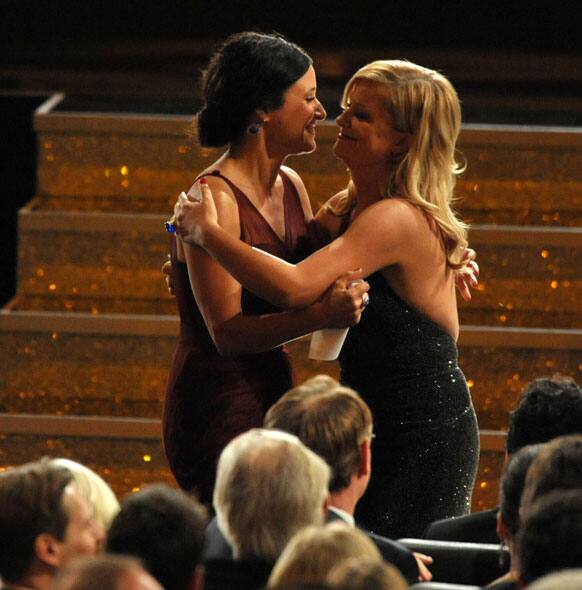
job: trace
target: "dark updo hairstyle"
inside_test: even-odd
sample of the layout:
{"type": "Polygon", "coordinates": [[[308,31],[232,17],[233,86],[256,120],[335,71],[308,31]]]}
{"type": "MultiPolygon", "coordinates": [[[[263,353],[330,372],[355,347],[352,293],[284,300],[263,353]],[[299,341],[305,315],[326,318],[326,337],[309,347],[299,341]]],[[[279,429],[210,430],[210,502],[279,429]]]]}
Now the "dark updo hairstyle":
{"type": "Polygon", "coordinates": [[[212,57],[202,79],[203,107],[196,116],[199,143],[204,147],[221,147],[233,142],[243,136],[254,112],[259,109],[269,112],[278,109],[283,103],[286,90],[307,72],[313,61],[304,50],[279,35],[250,32],[242,32],[230,36],[212,57]]]}

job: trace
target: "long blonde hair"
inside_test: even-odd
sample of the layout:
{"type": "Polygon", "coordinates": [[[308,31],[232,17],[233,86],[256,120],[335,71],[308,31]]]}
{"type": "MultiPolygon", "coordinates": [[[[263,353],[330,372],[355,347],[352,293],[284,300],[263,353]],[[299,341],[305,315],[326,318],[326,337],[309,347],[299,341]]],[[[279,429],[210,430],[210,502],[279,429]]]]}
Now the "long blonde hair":
{"type": "MultiPolygon", "coordinates": [[[[404,60],[378,60],[366,65],[357,71],[348,82],[343,93],[342,104],[345,104],[354,85],[362,79],[379,83],[386,91],[386,108],[395,131],[411,134],[410,149],[401,156],[394,167],[386,189],[386,198],[394,196],[406,199],[424,211],[434,220],[441,231],[449,267],[459,269],[466,265],[462,261],[463,251],[467,244],[467,225],[457,218],[452,208],[453,196],[456,178],[465,169],[455,159],[456,145],[461,126],[461,111],[457,93],[449,81],[440,73],[404,60]]],[[[351,181],[346,196],[330,211],[338,215],[346,214],[353,206],[354,187],[351,181]]]]}

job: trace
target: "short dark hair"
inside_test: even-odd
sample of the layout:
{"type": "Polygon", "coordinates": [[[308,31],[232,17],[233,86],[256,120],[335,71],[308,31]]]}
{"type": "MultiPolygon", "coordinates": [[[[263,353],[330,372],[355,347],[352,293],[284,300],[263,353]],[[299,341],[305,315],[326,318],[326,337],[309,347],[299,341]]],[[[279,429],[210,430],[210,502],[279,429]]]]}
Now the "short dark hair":
{"type": "Polygon", "coordinates": [[[253,32],[242,32],[230,36],[215,53],[212,57],[202,79],[203,106],[197,115],[198,138],[201,145],[208,147],[222,147],[240,138],[244,133],[255,110],[260,109],[269,112],[278,109],[283,103],[285,91],[307,72],[313,61],[303,49],[278,34],[265,34],[253,32]]]}
{"type": "Polygon", "coordinates": [[[342,386],[334,379],[326,375],[318,375],[285,393],[267,412],[264,422],[264,427],[282,430],[295,435],[308,447],[325,460],[332,470],[332,477],[329,488],[332,493],[347,487],[353,474],[357,473],[361,463],[361,445],[365,438],[372,435],[372,414],[366,402],[352,389],[342,386]]]}
{"type": "Polygon", "coordinates": [[[562,569],[582,567],[582,501],[582,490],[557,490],[539,499],[528,514],[518,536],[517,551],[522,582],[526,585],[545,575],[562,569]]]}
{"type": "Polygon", "coordinates": [[[175,490],[164,484],[157,484],[149,487],[126,498],[122,503],[120,511],[114,519],[108,532],[107,550],[112,553],[128,554],[140,558],[149,572],[167,590],[185,590],[191,582],[197,565],[201,560],[207,518],[204,508],[194,498],[179,490],[175,490]]]}
{"type": "Polygon", "coordinates": [[[529,445],[520,449],[512,456],[505,469],[501,477],[500,492],[500,502],[499,509],[505,525],[509,533],[514,537],[517,533],[520,527],[520,517],[519,510],[527,473],[530,466],[535,458],[543,447],[543,444],[529,445]]]}
{"type": "Polygon", "coordinates": [[[507,450],[510,454],[527,445],[546,442],[561,435],[577,433],[582,433],[582,389],[573,379],[565,377],[554,377],[537,379],[528,384],[523,391],[517,407],[510,415],[509,431],[507,437],[507,450]]]}
{"type": "Polygon", "coordinates": [[[558,437],[545,444],[533,461],[527,473],[521,504],[522,512],[526,513],[534,502],[544,495],[557,489],[582,489],[582,435],[575,434],[558,437]]]}
{"type": "Polygon", "coordinates": [[[38,461],[27,463],[0,473],[0,575],[6,583],[16,583],[25,575],[32,563],[35,553],[35,540],[40,534],[49,533],[59,540],[63,540],[69,520],[69,515],[63,502],[64,489],[74,480],[69,470],[56,464],[49,459],[45,458],[38,461]]]}

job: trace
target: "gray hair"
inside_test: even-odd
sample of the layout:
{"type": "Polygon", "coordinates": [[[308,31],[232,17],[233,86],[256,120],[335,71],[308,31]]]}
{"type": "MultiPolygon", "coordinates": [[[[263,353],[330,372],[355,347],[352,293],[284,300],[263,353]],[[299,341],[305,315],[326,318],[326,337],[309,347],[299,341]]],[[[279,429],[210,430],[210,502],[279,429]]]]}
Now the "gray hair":
{"type": "Polygon", "coordinates": [[[330,469],[324,461],[304,445],[293,435],[276,430],[252,429],[232,440],[223,451],[219,459],[213,500],[217,515],[218,525],[233,548],[234,557],[254,556],[269,560],[276,559],[292,536],[305,526],[322,523],[324,518],[324,504],[328,494],[330,469]]]}

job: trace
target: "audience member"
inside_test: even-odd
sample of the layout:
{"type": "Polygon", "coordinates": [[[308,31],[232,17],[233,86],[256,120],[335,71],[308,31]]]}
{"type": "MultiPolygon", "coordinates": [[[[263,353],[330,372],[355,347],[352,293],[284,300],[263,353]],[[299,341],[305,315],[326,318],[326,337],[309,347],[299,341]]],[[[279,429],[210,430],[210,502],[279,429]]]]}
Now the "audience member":
{"type": "MultiPolygon", "coordinates": [[[[582,388],[572,379],[564,377],[535,379],[525,387],[516,408],[510,415],[506,445],[507,459],[516,451],[527,445],[546,442],[562,435],[578,433],[582,435],[582,388]]],[[[468,542],[497,543],[496,520],[498,507],[464,516],[436,521],[429,526],[423,536],[428,539],[468,542]]]]}
{"type": "Polygon", "coordinates": [[[577,568],[575,569],[568,569],[549,574],[540,578],[528,587],[528,590],[580,590],[582,587],[582,568],[577,568]]]}
{"type": "Polygon", "coordinates": [[[93,519],[107,532],[113,519],[119,510],[119,503],[115,494],[108,484],[95,471],[80,463],[64,458],[54,458],[55,464],[64,466],[71,471],[73,478],[81,493],[92,509],[93,519]]]}
{"type": "Polygon", "coordinates": [[[234,559],[207,559],[205,590],[221,590],[230,586],[242,590],[262,587],[268,578],[274,563],[293,535],[305,526],[322,524],[326,510],[330,469],[322,459],[302,444],[297,437],[280,431],[261,429],[252,429],[235,438],[226,446],[219,459],[214,497],[214,505],[219,526],[233,550],[234,559]]]}
{"type": "Polygon", "coordinates": [[[405,590],[409,587],[406,581],[395,567],[387,563],[379,563],[375,560],[356,558],[350,558],[340,563],[332,569],[326,579],[327,584],[331,590],[405,590]]]}
{"type": "Polygon", "coordinates": [[[526,517],[532,504],[539,498],[546,494],[555,490],[577,489],[582,491],[582,435],[570,435],[559,437],[544,445],[538,455],[532,463],[527,473],[521,504],[521,512],[522,520],[526,517]]]}
{"type": "Polygon", "coordinates": [[[358,558],[367,558],[373,560],[377,563],[382,563],[382,557],[377,548],[364,533],[341,522],[336,522],[321,526],[310,526],[303,529],[294,536],[281,554],[274,567],[266,587],[270,590],[278,590],[289,583],[318,584],[324,583],[328,574],[334,566],[351,557],[358,558]]]}
{"type": "Polygon", "coordinates": [[[548,574],[565,569],[582,567],[582,489],[566,490],[559,489],[542,496],[530,506],[518,536],[517,551],[521,584],[526,587],[539,578],[548,574]]]}
{"type": "Polygon", "coordinates": [[[506,466],[501,478],[500,491],[500,504],[497,519],[497,529],[499,538],[507,545],[510,557],[510,567],[507,574],[491,583],[488,588],[499,590],[516,590],[519,577],[516,553],[516,540],[520,525],[520,505],[526,477],[529,467],[540,452],[544,445],[539,443],[538,445],[529,445],[520,449],[514,453],[506,466]]]}
{"type": "Polygon", "coordinates": [[[57,575],[51,590],[164,590],[154,578],[146,572],[138,560],[127,556],[101,555],[102,556],[74,560],[71,565],[65,567],[57,575]]]}
{"type": "Polygon", "coordinates": [[[126,554],[138,557],[147,569],[166,590],[192,590],[202,588],[202,553],[206,523],[206,514],[204,508],[193,498],[181,491],[173,489],[163,484],[157,484],[149,487],[125,499],[109,530],[107,541],[107,550],[112,553],[126,554]]]}
{"type": "MultiPolygon", "coordinates": [[[[332,470],[327,521],[340,520],[354,526],[354,511],[358,501],[365,492],[370,478],[371,445],[373,424],[370,409],[363,399],[353,390],[342,386],[334,379],[326,375],[318,375],[289,391],[268,410],[264,424],[266,428],[277,429],[296,435],[305,445],[325,460],[332,470]]],[[[419,579],[419,567],[422,568],[422,579],[429,580],[431,576],[423,561],[431,559],[419,554],[417,558],[404,545],[366,531],[386,560],[396,565],[409,581],[414,582],[419,579]]],[[[208,556],[228,556],[231,551],[214,519],[208,528],[206,552],[208,556]]]]}
{"type": "Polygon", "coordinates": [[[46,590],[50,587],[57,571],[76,557],[95,553],[104,540],[104,530],[91,518],[91,510],[75,482],[70,470],[47,458],[12,468],[0,474],[0,575],[6,588],[17,586],[21,589],[46,590]]]}

